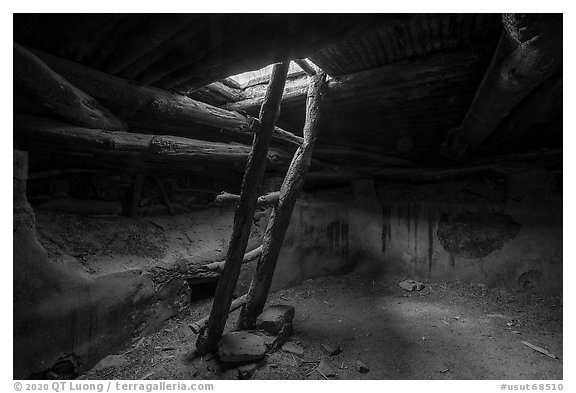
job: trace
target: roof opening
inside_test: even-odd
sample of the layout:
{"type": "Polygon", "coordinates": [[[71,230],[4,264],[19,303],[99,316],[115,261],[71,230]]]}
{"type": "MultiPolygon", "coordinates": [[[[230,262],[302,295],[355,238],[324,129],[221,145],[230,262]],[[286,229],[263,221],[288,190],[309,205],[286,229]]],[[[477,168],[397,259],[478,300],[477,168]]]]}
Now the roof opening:
{"type": "MultiPolygon", "coordinates": [[[[265,80],[271,75],[272,71],[273,63],[260,69],[252,71],[248,71],[243,73],[231,76],[228,78],[235,81],[239,84],[244,88],[251,84],[255,81],[265,80]]],[[[301,75],[304,71],[296,62],[292,61],[290,64],[288,72],[288,77],[293,76],[301,75]]],[[[308,59],[304,59],[314,68],[317,70],[320,69],[312,61],[308,59]]]]}

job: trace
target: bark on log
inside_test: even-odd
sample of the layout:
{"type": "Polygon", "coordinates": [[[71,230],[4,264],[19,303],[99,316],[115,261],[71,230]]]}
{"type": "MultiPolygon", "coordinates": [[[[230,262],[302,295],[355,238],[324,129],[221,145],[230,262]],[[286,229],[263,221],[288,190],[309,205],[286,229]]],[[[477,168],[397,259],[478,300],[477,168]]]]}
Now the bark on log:
{"type": "Polygon", "coordinates": [[[514,107],[520,103],[530,92],[554,73],[562,63],[562,14],[504,14],[503,19],[505,29],[488,70],[487,70],[468,111],[460,126],[450,131],[442,148],[442,154],[449,159],[462,160],[469,158],[476,147],[488,138],[502,122],[514,107]]]}
{"type": "Polygon", "coordinates": [[[232,235],[227,254],[224,269],[216,290],[213,304],[206,330],[198,338],[196,344],[196,351],[200,355],[216,351],[217,347],[225,326],[247,244],[254,213],[256,202],[266,166],[266,158],[274,127],[279,114],[280,103],[289,65],[289,61],[274,65],[272,72],[272,77],[266,98],[260,113],[261,127],[254,140],[253,148],[247,165],[242,184],[240,202],[235,215],[232,235]]]}
{"type": "MultiPolygon", "coordinates": [[[[242,261],[242,264],[245,264],[257,258],[261,255],[262,251],[262,246],[260,246],[255,249],[245,254],[242,261]]],[[[225,261],[214,262],[203,266],[203,267],[211,271],[215,272],[219,272],[221,273],[225,265],[225,261]]]]}
{"type": "MultiPolygon", "coordinates": [[[[79,64],[38,51],[34,51],[37,55],[56,71],[64,76],[75,85],[99,100],[132,125],[169,132],[177,132],[181,135],[188,137],[205,137],[205,133],[197,131],[199,125],[222,129],[224,135],[240,142],[246,142],[247,137],[252,138],[255,129],[258,129],[258,120],[233,111],[223,109],[194,100],[186,96],[151,87],[145,86],[113,76],[79,64]]],[[[303,139],[275,126],[273,140],[280,143],[299,146],[303,139]]],[[[221,140],[220,132],[214,132],[211,140],[221,140]]]]}
{"type": "Polygon", "coordinates": [[[191,96],[191,98],[195,98],[193,96],[202,94],[207,97],[212,97],[212,101],[218,101],[220,104],[230,102],[235,102],[243,99],[243,94],[241,89],[234,88],[230,87],[225,84],[221,82],[214,82],[202,88],[195,90],[184,90],[186,91],[174,90],[184,95],[191,96]]]}
{"type": "Polygon", "coordinates": [[[310,84],[306,109],[306,119],[304,129],[304,144],[296,151],[280,190],[280,198],[277,206],[274,210],[266,229],[262,246],[263,250],[252,279],[247,296],[247,301],[241,312],[239,322],[239,329],[245,329],[252,328],[264,307],[272,281],[277,260],[292,213],[294,207],[310,166],[314,143],[318,135],[320,123],[320,106],[322,99],[322,92],[326,79],[326,74],[322,73],[310,78],[310,84]]]}
{"type": "MultiPolygon", "coordinates": [[[[197,321],[189,324],[189,328],[196,334],[202,333],[206,329],[209,319],[209,315],[197,321]]],[[[244,305],[246,301],[246,295],[244,295],[231,302],[229,313],[233,312],[244,305]]]]}
{"type": "MultiPolygon", "coordinates": [[[[225,192],[224,192],[216,196],[214,203],[218,206],[226,206],[230,205],[239,204],[241,196],[225,192]]],[[[279,197],[279,192],[273,192],[259,197],[258,198],[256,203],[256,207],[266,207],[275,205],[278,201],[279,197]]]]}
{"type": "MultiPolygon", "coordinates": [[[[106,131],[76,127],[51,120],[30,115],[14,113],[14,139],[30,150],[44,149],[49,145],[72,152],[96,152],[110,155],[117,158],[123,157],[131,157],[153,162],[230,164],[247,162],[250,152],[250,148],[246,146],[208,142],[178,137],[106,131]]],[[[279,152],[270,152],[268,161],[270,166],[285,165],[287,158],[286,154],[279,152]]]]}
{"type": "Polygon", "coordinates": [[[13,46],[14,62],[14,87],[15,91],[66,120],[78,126],[108,130],[126,130],[126,125],[118,119],[107,109],[86,93],[73,85],[54,71],[40,59],[31,52],[14,42],[13,46]]]}

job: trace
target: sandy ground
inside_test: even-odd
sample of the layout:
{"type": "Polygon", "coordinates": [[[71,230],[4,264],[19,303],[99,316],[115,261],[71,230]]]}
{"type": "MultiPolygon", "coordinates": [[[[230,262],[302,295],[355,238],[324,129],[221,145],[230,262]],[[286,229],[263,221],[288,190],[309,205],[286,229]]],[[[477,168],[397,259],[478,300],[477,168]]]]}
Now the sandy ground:
{"type": "MultiPolygon", "coordinates": [[[[516,290],[431,281],[426,282],[426,288],[419,292],[406,292],[396,284],[407,277],[372,278],[357,274],[308,280],[299,286],[271,294],[269,304],[290,304],[296,306],[295,333],[291,340],[305,349],[301,356],[282,351],[268,355],[251,379],[325,379],[316,369],[320,361],[325,360],[336,372],[335,378],[346,379],[562,379],[562,296],[544,294],[536,289],[516,290]],[[330,357],[322,351],[321,344],[339,345],[343,351],[338,355],[330,357]],[[554,359],[526,347],[522,340],[546,349],[560,358],[554,359]],[[366,373],[358,372],[355,365],[359,360],[371,370],[366,373]]],[[[197,338],[186,325],[209,312],[211,300],[203,300],[192,305],[190,315],[169,321],[163,330],[136,343],[133,347],[106,358],[81,379],[226,379],[234,375],[221,367],[216,359],[211,356],[190,359],[189,352],[197,338]]],[[[235,321],[237,311],[229,321],[231,327],[235,321]]]]}

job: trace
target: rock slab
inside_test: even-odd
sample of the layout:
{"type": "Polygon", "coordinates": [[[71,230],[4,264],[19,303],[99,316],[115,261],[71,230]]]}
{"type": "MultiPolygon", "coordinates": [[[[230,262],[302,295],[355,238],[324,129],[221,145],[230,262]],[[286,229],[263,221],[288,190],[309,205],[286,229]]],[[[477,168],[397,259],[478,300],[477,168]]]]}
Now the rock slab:
{"type": "Polygon", "coordinates": [[[295,313],[295,307],[288,305],[274,305],[269,307],[258,316],[255,327],[263,330],[272,335],[277,335],[281,333],[286,336],[289,336],[293,334],[293,327],[292,323],[295,313]]]}
{"type": "Polygon", "coordinates": [[[399,286],[405,290],[410,292],[414,291],[418,291],[422,290],[425,286],[423,283],[413,280],[404,280],[399,283],[399,286]]]}
{"type": "Polygon", "coordinates": [[[223,336],[218,344],[218,353],[221,361],[228,363],[241,363],[257,361],[261,359],[265,356],[266,348],[263,338],[248,332],[240,331],[229,333],[223,336]]]}

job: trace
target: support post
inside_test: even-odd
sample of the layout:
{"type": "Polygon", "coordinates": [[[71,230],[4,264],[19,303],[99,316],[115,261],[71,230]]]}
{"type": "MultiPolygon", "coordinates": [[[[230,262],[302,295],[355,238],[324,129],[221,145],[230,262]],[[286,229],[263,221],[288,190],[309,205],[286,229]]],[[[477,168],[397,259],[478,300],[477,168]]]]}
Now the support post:
{"type": "Polygon", "coordinates": [[[268,151],[273,132],[279,113],[280,105],[289,66],[289,61],[274,65],[272,76],[260,114],[260,129],[256,134],[242,183],[239,205],[235,214],[232,235],[228,250],[222,275],[219,280],[206,330],[198,338],[196,344],[196,353],[200,355],[216,351],[218,343],[224,330],[247,244],[259,191],[265,170],[268,151]]]}
{"type": "Polygon", "coordinates": [[[292,212],[310,166],[312,156],[313,146],[318,134],[320,124],[320,105],[322,98],[322,91],[326,81],[326,73],[321,73],[311,77],[307,99],[306,112],[306,118],[304,128],[304,143],[296,152],[281,187],[278,205],[274,210],[265,232],[262,255],[259,260],[247,295],[246,302],[241,311],[238,328],[243,329],[253,328],[257,317],[263,310],[271,284],[277,260],[291,216],[292,212]]]}

